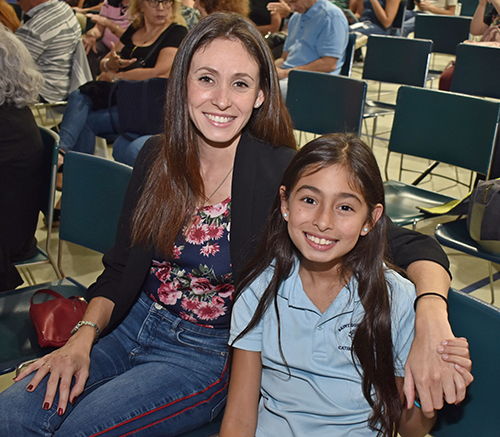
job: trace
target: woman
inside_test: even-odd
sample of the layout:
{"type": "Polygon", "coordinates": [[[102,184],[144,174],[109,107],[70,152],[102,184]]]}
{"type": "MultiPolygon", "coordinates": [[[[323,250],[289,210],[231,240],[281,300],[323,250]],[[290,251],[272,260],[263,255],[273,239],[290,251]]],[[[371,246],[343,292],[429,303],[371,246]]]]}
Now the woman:
{"type": "Polygon", "coordinates": [[[93,77],[96,78],[100,73],[99,64],[103,57],[112,49],[111,42],[117,44],[120,38],[131,23],[127,10],[129,0],[110,0],[112,1],[105,0],[99,14],[94,14],[90,13],[86,15],[90,20],[97,24],[85,34],[82,39],[92,72],[93,77]]]}
{"type": "MultiPolygon", "coordinates": [[[[213,14],[201,21],[184,40],[175,58],[166,98],[165,135],[148,142],[139,154],[125,200],[114,247],[104,257],[105,271],[88,290],[89,307],[66,346],[32,364],[16,378],[17,383],[0,395],[0,435],[103,435],[176,435],[210,421],[224,406],[227,389],[228,328],[233,284],[257,244],[285,167],[294,155],[295,143],[290,119],[282,100],[273,59],[265,42],[253,24],[236,14],[213,14]],[[48,424],[44,434],[40,432],[40,423],[48,424]]],[[[389,242],[402,266],[409,265],[409,276],[420,277],[420,291],[441,290],[449,277],[439,263],[447,264],[439,245],[429,238],[392,226],[389,242]]],[[[417,360],[425,353],[432,356],[421,367],[442,359],[434,351],[434,340],[453,337],[437,301],[429,297],[430,305],[419,306],[416,315],[422,325],[417,360]],[[433,323],[433,331],[430,335],[425,328],[433,323]]],[[[453,385],[452,403],[465,395],[453,385]]],[[[444,392],[440,391],[435,403],[442,402],[444,392]]],[[[418,392],[427,403],[427,390],[418,392]]],[[[442,370],[431,365],[431,372],[442,370]]]]}
{"type": "Polygon", "coordinates": [[[194,6],[200,13],[201,19],[212,13],[217,12],[233,12],[238,13],[246,17],[248,17],[250,10],[249,0],[195,0],[194,6]]]}
{"type": "Polygon", "coordinates": [[[7,28],[0,24],[0,197],[0,260],[0,291],[13,289],[23,282],[12,262],[31,258],[36,252],[37,243],[35,234],[40,208],[40,181],[42,173],[43,144],[39,131],[29,106],[37,101],[39,92],[43,84],[43,77],[36,67],[30,54],[22,43],[7,28]]]}
{"type": "MultiPolygon", "coordinates": [[[[187,32],[186,28],[178,23],[184,21],[180,15],[180,1],[166,0],[130,0],[129,13],[134,19],[132,24],[121,37],[119,42],[115,47],[112,43],[112,50],[102,59],[100,66],[102,73],[99,77],[100,81],[113,82],[119,79],[142,80],[154,77],[169,77],[172,63],[178,47],[187,32]]],[[[111,120],[111,115],[117,120],[116,108],[107,109],[107,96],[102,97],[103,91],[99,87],[97,94],[103,100],[105,109],[93,110],[93,100],[84,92],[77,90],[70,95],[62,123],[60,133],[61,138],[60,147],[63,153],[72,150],[93,154],[95,146],[95,134],[112,140],[116,135],[111,120]]]]}
{"type": "Polygon", "coordinates": [[[360,22],[350,26],[352,30],[365,35],[385,35],[390,34],[392,24],[397,14],[400,2],[400,0],[351,0],[350,7],[356,17],[359,18],[360,22]]]}

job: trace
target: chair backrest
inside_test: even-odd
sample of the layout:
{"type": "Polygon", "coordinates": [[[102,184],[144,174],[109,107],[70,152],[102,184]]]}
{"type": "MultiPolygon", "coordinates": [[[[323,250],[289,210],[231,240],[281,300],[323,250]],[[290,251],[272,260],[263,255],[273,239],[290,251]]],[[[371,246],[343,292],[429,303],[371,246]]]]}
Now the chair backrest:
{"type": "Polygon", "coordinates": [[[415,21],[415,38],[431,39],[433,42],[433,52],[439,53],[452,54],[454,55],[458,44],[468,39],[471,21],[470,17],[425,14],[417,14],[415,21]]]}
{"type": "Polygon", "coordinates": [[[104,253],[114,245],[118,221],[129,180],[133,169],[126,165],[92,155],[70,152],[65,154],[63,179],[64,183],[61,207],[61,219],[58,238],[104,253]]]}
{"type": "Polygon", "coordinates": [[[476,97],[429,89],[403,86],[399,88],[395,114],[389,144],[389,151],[401,153],[435,161],[446,163],[483,174],[488,176],[496,139],[500,114],[500,102],[490,101],[476,97]]]}
{"type": "Polygon", "coordinates": [[[500,70],[500,48],[466,44],[460,44],[457,48],[457,56],[451,86],[451,91],[456,92],[473,95],[500,99],[500,82],[494,79],[500,70]]]}
{"type": "Polygon", "coordinates": [[[432,41],[419,39],[411,39],[400,37],[371,35],[368,39],[362,79],[424,87],[426,83],[432,47],[432,41]]]}
{"type": "Polygon", "coordinates": [[[367,86],[366,82],[350,78],[323,73],[293,70],[289,75],[287,99],[286,103],[290,113],[295,129],[302,131],[323,134],[337,132],[349,132],[360,133],[367,86]]]}
{"type": "Polygon", "coordinates": [[[41,135],[44,149],[43,156],[43,160],[44,176],[41,182],[42,186],[42,194],[40,206],[40,209],[46,218],[47,222],[49,221],[49,216],[52,216],[55,200],[55,194],[57,170],[59,146],[59,135],[53,131],[39,125],[39,130],[41,135]]]}
{"type": "Polygon", "coordinates": [[[460,16],[473,17],[478,5],[478,1],[476,0],[460,0],[459,3],[461,4],[460,15],[459,13],[460,16]]]}
{"type": "Polygon", "coordinates": [[[401,0],[399,4],[398,10],[396,16],[391,25],[391,29],[398,30],[399,30],[399,34],[401,34],[403,30],[405,20],[405,16],[407,5],[407,0],[401,0]]]}
{"type": "Polygon", "coordinates": [[[349,33],[348,39],[348,43],[346,49],[346,53],[344,63],[341,68],[340,74],[341,76],[350,77],[351,75],[352,67],[354,59],[354,55],[356,42],[356,33],[352,32],[354,33],[349,33]]]}
{"type": "Polygon", "coordinates": [[[448,298],[449,302],[449,319],[454,334],[458,337],[465,337],[468,341],[472,363],[472,372],[474,376],[474,380],[467,390],[466,399],[459,405],[446,405],[444,409],[438,413],[438,422],[430,434],[435,437],[469,437],[473,436],[490,437],[498,437],[500,428],[500,416],[497,402],[500,391],[500,377],[498,371],[498,364],[500,360],[500,309],[462,292],[454,290],[450,290],[448,298]]]}

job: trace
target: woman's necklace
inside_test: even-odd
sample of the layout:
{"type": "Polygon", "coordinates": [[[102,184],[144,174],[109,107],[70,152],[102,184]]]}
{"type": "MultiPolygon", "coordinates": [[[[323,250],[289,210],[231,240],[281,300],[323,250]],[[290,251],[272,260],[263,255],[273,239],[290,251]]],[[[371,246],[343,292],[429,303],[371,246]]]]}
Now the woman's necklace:
{"type": "Polygon", "coordinates": [[[235,165],[233,165],[222,181],[217,187],[205,201],[202,206],[203,208],[207,203],[221,187],[227,179],[233,170],[234,166],[235,165]]]}

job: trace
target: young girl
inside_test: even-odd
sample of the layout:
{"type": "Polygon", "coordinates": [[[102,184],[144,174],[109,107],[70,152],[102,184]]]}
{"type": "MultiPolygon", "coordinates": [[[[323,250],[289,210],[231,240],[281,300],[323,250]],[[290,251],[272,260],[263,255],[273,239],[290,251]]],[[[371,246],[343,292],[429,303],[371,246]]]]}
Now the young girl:
{"type": "MultiPolygon", "coordinates": [[[[279,196],[275,200],[263,246],[244,274],[236,295],[231,324],[230,344],[234,347],[233,363],[228,402],[220,437],[232,436],[395,436],[398,431],[405,436],[425,435],[434,423],[416,407],[404,409],[402,383],[405,363],[413,337],[415,286],[384,264],[386,218],[384,212],[384,190],[377,163],[369,148],[355,136],[337,134],[318,138],[304,147],[295,157],[284,174],[279,196]]],[[[466,341],[454,340],[457,346],[466,346],[466,341]]]]}

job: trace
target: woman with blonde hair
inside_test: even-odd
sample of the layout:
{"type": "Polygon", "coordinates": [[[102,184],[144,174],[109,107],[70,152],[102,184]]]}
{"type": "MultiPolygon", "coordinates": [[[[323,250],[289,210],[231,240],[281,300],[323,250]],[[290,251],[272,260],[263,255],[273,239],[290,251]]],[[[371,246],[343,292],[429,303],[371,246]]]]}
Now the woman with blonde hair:
{"type": "MultiPolygon", "coordinates": [[[[187,33],[181,13],[181,0],[130,0],[128,11],[133,20],[116,45],[112,44],[110,52],[101,60],[99,81],[104,81],[110,84],[120,79],[143,80],[155,77],[169,77],[172,63],[178,48],[187,33]]],[[[72,150],[93,154],[95,146],[95,136],[98,135],[111,140],[116,138],[116,133],[111,122],[111,116],[117,121],[118,115],[115,107],[108,109],[107,95],[112,87],[96,87],[92,81],[70,95],[60,130],[60,146],[62,153],[72,150]],[[99,105],[97,98],[103,104],[99,105]]]]}
{"type": "Polygon", "coordinates": [[[35,237],[40,205],[40,181],[42,169],[43,146],[39,131],[29,106],[37,101],[43,82],[42,74],[38,70],[30,54],[20,40],[0,23],[0,204],[0,291],[12,289],[22,284],[22,280],[12,263],[32,257],[36,252],[37,243],[35,237]]]}

